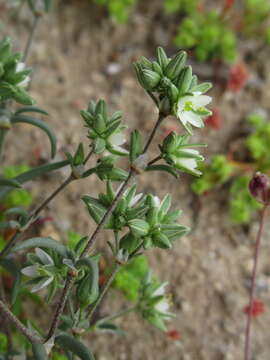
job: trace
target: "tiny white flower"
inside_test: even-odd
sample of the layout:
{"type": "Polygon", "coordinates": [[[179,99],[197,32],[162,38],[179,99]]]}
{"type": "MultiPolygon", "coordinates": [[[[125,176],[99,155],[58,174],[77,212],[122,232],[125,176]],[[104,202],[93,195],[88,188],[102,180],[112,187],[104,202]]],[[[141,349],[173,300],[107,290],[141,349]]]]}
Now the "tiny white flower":
{"type": "MultiPolygon", "coordinates": [[[[183,169],[191,173],[199,176],[201,173],[197,168],[198,164],[197,163],[197,159],[193,158],[189,158],[182,157],[178,158],[175,158],[175,163],[178,168],[183,169]]],[[[201,157],[199,151],[194,149],[184,149],[184,150],[186,153],[193,154],[201,158],[200,159],[200,160],[204,160],[203,159],[202,155],[201,157]]]]}
{"type": "Polygon", "coordinates": [[[203,95],[199,92],[194,92],[193,95],[187,95],[180,98],[177,104],[176,113],[177,116],[184,126],[190,131],[188,128],[189,124],[199,128],[203,128],[204,124],[202,120],[202,116],[209,115],[212,113],[205,108],[206,104],[207,106],[211,101],[211,96],[203,95]]]}
{"type": "Polygon", "coordinates": [[[121,132],[117,133],[113,133],[108,139],[108,140],[111,144],[114,150],[123,154],[128,154],[129,152],[125,149],[124,149],[119,145],[123,145],[126,141],[124,134],[121,132]]]}
{"type": "MultiPolygon", "coordinates": [[[[24,80],[17,84],[17,86],[26,87],[30,81],[30,77],[28,76],[26,76],[24,80]]],[[[23,71],[25,68],[25,64],[22,62],[18,62],[16,65],[16,73],[23,71]]]]}
{"type": "Polygon", "coordinates": [[[21,273],[29,277],[38,277],[40,275],[38,269],[38,265],[31,265],[26,267],[21,270],[21,273]]]}
{"type": "Polygon", "coordinates": [[[166,282],[164,283],[163,283],[153,292],[153,296],[163,296],[165,293],[165,289],[168,283],[166,282]]]}
{"type": "Polygon", "coordinates": [[[163,297],[155,306],[155,310],[163,314],[164,314],[164,315],[169,313],[169,306],[170,308],[169,300],[165,297],[163,297]]]}
{"type": "Polygon", "coordinates": [[[156,207],[159,207],[161,203],[161,202],[158,196],[153,196],[154,204],[156,207]]]}

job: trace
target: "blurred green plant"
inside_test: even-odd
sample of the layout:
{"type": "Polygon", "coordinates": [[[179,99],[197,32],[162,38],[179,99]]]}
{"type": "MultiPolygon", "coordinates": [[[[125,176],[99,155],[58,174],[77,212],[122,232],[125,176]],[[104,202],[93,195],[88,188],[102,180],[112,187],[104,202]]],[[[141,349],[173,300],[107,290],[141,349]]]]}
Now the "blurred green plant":
{"type": "Polygon", "coordinates": [[[200,195],[225,184],[231,182],[230,188],[229,205],[230,209],[229,211],[231,220],[237,224],[241,224],[248,223],[256,211],[261,208],[261,204],[251,196],[248,186],[251,177],[244,172],[262,172],[269,173],[270,169],[270,156],[269,152],[270,136],[270,122],[261,113],[253,113],[248,116],[246,120],[250,127],[251,133],[246,137],[245,144],[246,149],[241,149],[248,152],[248,162],[243,164],[241,162],[229,160],[225,155],[220,154],[214,155],[208,164],[202,163],[199,168],[203,173],[202,177],[193,181],[192,185],[192,189],[196,194],[200,195]]]}
{"type": "Polygon", "coordinates": [[[199,4],[199,0],[164,0],[164,6],[165,10],[169,13],[179,12],[188,13],[192,13],[197,10],[199,4]]]}
{"type": "Polygon", "coordinates": [[[96,3],[105,6],[108,10],[109,14],[119,23],[124,23],[127,21],[132,8],[134,7],[137,1],[138,0],[94,0],[96,3]]]}
{"type": "Polygon", "coordinates": [[[187,17],[180,23],[177,34],[175,38],[175,43],[178,47],[186,49],[192,49],[196,57],[199,61],[214,60],[212,59],[223,60],[230,62],[234,61],[237,57],[236,36],[234,32],[230,28],[221,18],[221,16],[217,11],[213,10],[207,13],[199,12],[195,12],[187,17]]]}

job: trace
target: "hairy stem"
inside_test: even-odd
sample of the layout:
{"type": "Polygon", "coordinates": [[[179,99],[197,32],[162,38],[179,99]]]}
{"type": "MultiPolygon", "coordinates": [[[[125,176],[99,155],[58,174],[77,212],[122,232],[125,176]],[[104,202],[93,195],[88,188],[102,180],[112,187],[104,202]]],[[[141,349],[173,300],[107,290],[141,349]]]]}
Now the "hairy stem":
{"type": "Polygon", "coordinates": [[[161,123],[164,119],[166,117],[163,113],[159,113],[159,115],[155,125],[148,139],[144,148],[143,153],[147,152],[148,149],[152,142],[157,130],[161,123]]]}
{"type": "Polygon", "coordinates": [[[65,304],[68,297],[68,295],[74,280],[74,277],[70,274],[68,274],[65,284],[64,288],[59,299],[54,317],[50,328],[45,340],[45,342],[47,341],[52,337],[53,337],[58,326],[60,319],[61,316],[64,310],[65,304]]]}
{"type": "Polygon", "coordinates": [[[256,239],[255,247],[254,260],[251,283],[250,292],[250,297],[248,311],[248,315],[245,334],[244,360],[251,360],[250,343],[251,328],[252,312],[253,307],[256,285],[256,281],[257,267],[259,256],[260,247],[262,234],[264,225],[264,221],[267,208],[267,203],[262,210],[261,213],[259,228],[256,239]]]}
{"type": "Polygon", "coordinates": [[[134,306],[126,309],[124,309],[111,316],[108,316],[98,320],[97,323],[101,323],[114,320],[118,318],[127,314],[128,313],[136,311],[137,307],[138,306],[134,306]]]}
{"type": "Polygon", "coordinates": [[[94,152],[94,150],[92,147],[88,154],[84,160],[83,164],[85,165],[91,157],[94,152]]]}
{"type": "Polygon", "coordinates": [[[36,335],[27,328],[25,326],[8,308],[2,300],[0,300],[0,312],[2,312],[4,318],[7,318],[20,332],[24,334],[27,339],[32,343],[37,343],[35,342],[41,343],[42,341],[42,339],[36,335]]]}
{"type": "Polygon", "coordinates": [[[30,52],[31,47],[33,42],[35,32],[36,32],[39,21],[41,16],[39,15],[35,15],[34,18],[33,24],[30,31],[29,35],[22,58],[23,62],[26,62],[28,56],[30,52]]]}
{"type": "Polygon", "coordinates": [[[109,289],[118,271],[119,271],[120,265],[116,263],[114,266],[113,270],[110,275],[107,281],[99,295],[98,298],[89,312],[89,321],[91,321],[91,319],[98,306],[99,306],[105,295],[109,289]]]}

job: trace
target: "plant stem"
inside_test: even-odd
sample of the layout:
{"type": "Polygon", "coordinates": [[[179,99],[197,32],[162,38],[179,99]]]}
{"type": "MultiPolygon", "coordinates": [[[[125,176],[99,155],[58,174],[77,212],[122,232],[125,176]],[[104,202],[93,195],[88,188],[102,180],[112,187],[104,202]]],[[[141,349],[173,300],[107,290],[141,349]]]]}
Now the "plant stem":
{"type": "Polygon", "coordinates": [[[74,280],[74,277],[70,274],[68,274],[63,291],[58,302],[57,307],[51,326],[44,342],[48,341],[51,337],[53,337],[58,326],[60,319],[61,315],[62,315],[69,292],[74,280]]]}
{"type": "Polygon", "coordinates": [[[131,169],[127,178],[122,184],[122,185],[119,191],[112,202],[110,207],[106,212],[100,222],[97,226],[94,232],[91,236],[89,236],[87,243],[80,257],[84,257],[90,250],[96,239],[100,231],[103,227],[117,205],[123,194],[130,182],[135,172],[131,169]]]}
{"type": "MultiPolygon", "coordinates": [[[[134,170],[130,169],[127,179],[123,182],[121,187],[113,201],[111,205],[107,210],[100,222],[97,226],[94,232],[88,239],[87,243],[83,251],[80,256],[81,259],[88,254],[97,238],[100,232],[103,228],[106,222],[110,216],[120,200],[124,192],[128,186],[132,178],[135,174],[134,170]]],[[[54,315],[52,324],[46,339],[48,339],[55,335],[54,334],[56,330],[66,302],[68,294],[73,284],[72,279],[68,276],[66,280],[65,285],[58,304],[56,311],[54,315]]],[[[147,151],[161,122],[165,117],[163,114],[159,113],[158,119],[153,129],[145,146],[144,151],[145,152],[147,151]]],[[[104,294],[105,294],[111,283],[113,279],[107,282],[105,286],[105,290],[104,294]]],[[[94,312],[92,308],[90,316],[94,312]]],[[[100,301],[101,301],[104,295],[103,294],[100,301]]],[[[98,302],[94,309],[98,306],[98,302]]],[[[116,272],[115,273],[113,276],[115,276],[116,272]]]]}
{"type": "Polygon", "coordinates": [[[159,103],[157,99],[154,94],[150,91],[147,91],[148,94],[151,98],[157,107],[158,109],[159,107],[159,103]]]}
{"type": "Polygon", "coordinates": [[[94,150],[92,147],[88,154],[84,160],[83,164],[85,165],[88,161],[94,152],[94,150]]]}
{"type": "Polygon", "coordinates": [[[163,113],[159,113],[158,120],[157,120],[155,125],[152,131],[144,148],[143,153],[147,152],[148,149],[154,137],[159,126],[165,117],[166,117],[163,113]]]}
{"type": "Polygon", "coordinates": [[[0,129],[0,161],[1,163],[2,153],[4,143],[4,141],[7,131],[7,129],[0,129]]]}
{"type": "Polygon", "coordinates": [[[147,166],[149,166],[162,159],[162,156],[160,155],[158,156],[149,162],[148,162],[147,166]]]}
{"type": "Polygon", "coordinates": [[[245,360],[251,360],[250,345],[251,324],[252,316],[252,312],[254,300],[255,291],[256,287],[256,279],[257,267],[259,255],[260,246],[261,242],[261,238],[263,230],[265,216],[268,204],[265,204],[261,212],[261,214],[259,228],[256,239],[255,247],[254,260],[254,264],[252,274],[251,286],[250,291],[250,297],[248,311],[248,315],[246,328],[245,335],[244,359],[245,360]]]}
{"type": "Polygon", "coordinates": [[[37,343],[35,342],[41,343],[42,341],[42,339],[33,333],[27,328],[24,325],[8,308],[1,299],[0,302],[0,312],[2,312],[3,316],[8,319],[11,323],[13,323],[18,330],[20,330],[31,343],[37,343]]]}
{"type": "Polygon", "coordinates": [[[135,311],[136,311],[137,307],[138,306],[134,306],[129,308],[128,308],[120,311],[115,314],[114,315],[105,317],[97,321],[97,323],[101,323],[114,320],[115,319],[127,314],[128,313],[135,311]]]}
{"type": "Polygon", "coordinates": [[[30,218],[34,221],[38,215],[48,204],[52,200],[69,184],[74,180],[74,179],[72,175],[70,175],[50,196],[42,202],[40,206],[39,206],[31,213],[30,218]]]}
{"type": "Polygon", "coordinates": [[[35,33],[41,16],[39,15],[35,15],[34,18],[33,24],[30,31],[29,35],[24,52],[22,58],[23,62],[26,62],[28,56],[30,52],[30,49],[32,45],[34,36],[35,33]]]}
{"type": "Polygon", "coordinates": [[[90,322],[93,315],[97,308],[100,304],[105,295],[110,287],[116,275],[119,270],[120,266],[118,263],[115,263],[114,267],[107,281],[99,295],[98,298],[89,312],[89,322],[90,322]]]}
{"type": "Polygon", "coordinates": [[[17,230],[14,235],[12,237],[8,242],[0,253],[0,260],[6,256],[16,243],[19,237],[20,234],[17,230]]]}

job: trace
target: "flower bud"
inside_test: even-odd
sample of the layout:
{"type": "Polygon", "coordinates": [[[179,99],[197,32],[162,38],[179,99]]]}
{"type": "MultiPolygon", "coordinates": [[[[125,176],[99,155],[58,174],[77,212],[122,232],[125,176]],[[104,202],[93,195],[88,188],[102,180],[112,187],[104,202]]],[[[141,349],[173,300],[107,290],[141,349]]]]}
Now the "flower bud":
{"type": "Polygon", "coordinates": [[[261,172],[257,172],[253,177],[250,182],[249,184],[249,188],[251,195],[259,201],[265,204],[268,204],[270,200],[270,193],[269,182],[268,177],[264,174],[259,173],[261,172]]]}

